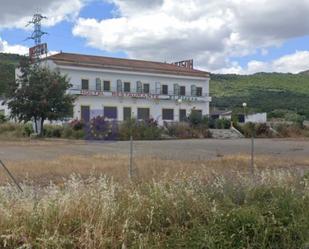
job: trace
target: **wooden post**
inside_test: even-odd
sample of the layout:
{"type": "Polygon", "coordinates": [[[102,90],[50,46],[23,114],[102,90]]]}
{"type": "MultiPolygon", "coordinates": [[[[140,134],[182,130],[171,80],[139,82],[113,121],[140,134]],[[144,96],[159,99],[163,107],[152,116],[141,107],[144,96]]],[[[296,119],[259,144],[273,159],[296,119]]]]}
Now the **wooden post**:
{"type": "Polygon", "coordinates": [[[132,173],[133,169],[133,137],[131,133],[130,140],[130,155],[129,168],[128,170],[129,176],[130,181],[132,179],[133,171],[132,173]]]}
{"type": "Polygon", "coordinates": [[[253,178],[254,176],[254,130],[252,131],[251,142],[251,163],[250,172],[253,178]]]}

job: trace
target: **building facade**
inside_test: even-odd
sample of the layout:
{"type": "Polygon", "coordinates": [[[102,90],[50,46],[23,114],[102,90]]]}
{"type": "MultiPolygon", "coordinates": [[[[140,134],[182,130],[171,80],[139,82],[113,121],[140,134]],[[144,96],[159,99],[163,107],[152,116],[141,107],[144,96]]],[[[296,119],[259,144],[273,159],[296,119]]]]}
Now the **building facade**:
{"type": "Polygon", "coordinates": [[[179,121],[183,120],[193,111],[197,112],[202,115],[209,115],[209,103],[212,99],[209,95],[209,73],[194,69],[189,65],[172,64],[164,63],[134,60],[64,53],[60,53],[55,55],[48,57],[44,63],[52,69],[57,70],[68,76],[72,87],[68,92],[77,96],[74,106],[73,118],[81,119],[87,122],[96,116],[102,115],[109,119],[121,121],[131,118],[144,119],[156,119],[161,126],[165,122],[179,121]]]}

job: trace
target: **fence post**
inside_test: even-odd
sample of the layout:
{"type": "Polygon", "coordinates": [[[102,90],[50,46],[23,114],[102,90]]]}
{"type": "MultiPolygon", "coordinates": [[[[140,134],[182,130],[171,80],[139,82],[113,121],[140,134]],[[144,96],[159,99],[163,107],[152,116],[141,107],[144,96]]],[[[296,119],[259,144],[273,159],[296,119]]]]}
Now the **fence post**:
{"type": "Polygon", "coordinates": [[[252,131],[251,142],[251,163],[250,172],[253,178],[254,175],[254,148],[255,150],[254,145],[254,131],[252,131]]]}
{"type": "Polygon", "coordinates": [[[132,177],[133,161],[133,137],[131,133],[130,138],[130,155],[129,168],[128,172],[129,174],[129,178],[131,181],[132,177]]]}
{"type": "Polygon", "coordinates": [[[6,172],[13,181],[20,191],[23,192],[23,191],[21,187],[18,183],[14,177],[2,161],[0,159],[0,163],[3,167],[6,172]]]}

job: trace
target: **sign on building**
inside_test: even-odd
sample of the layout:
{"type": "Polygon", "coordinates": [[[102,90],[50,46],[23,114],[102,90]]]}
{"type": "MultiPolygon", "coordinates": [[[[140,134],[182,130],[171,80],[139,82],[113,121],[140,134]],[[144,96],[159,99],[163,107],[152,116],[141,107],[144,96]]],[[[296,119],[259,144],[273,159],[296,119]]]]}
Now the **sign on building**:
{"type": "Polygon", "coordinates": [[[33,61],[36,59],[34,58],[39,58],[39,56],[46,54],[47,54],[47,43],[42,43],[44,44],[40,44],[33,47],[29,48],[29,56],[31,61],[33,61]]]}

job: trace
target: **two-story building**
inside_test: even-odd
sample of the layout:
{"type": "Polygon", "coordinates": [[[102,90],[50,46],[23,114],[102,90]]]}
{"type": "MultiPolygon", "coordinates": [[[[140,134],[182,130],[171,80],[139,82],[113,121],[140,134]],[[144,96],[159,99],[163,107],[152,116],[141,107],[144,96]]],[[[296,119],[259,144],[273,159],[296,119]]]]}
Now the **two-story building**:
{"type": "Polygon", "coordinates": [[[68,92],[77,96],[74,107],[74,118],[81,119],[87,122],[93,117],[102,115],[110,119],[121,121],[134,117],[138,119],[147,119],[151,118],[156,119],[160,125],[165,121],[180,121],[185,119],[191,111],[195,111],[203,115],[209,115],[209,103],[211,99],[209,95],[209,73],[202,71],[193,69],[193,65],[192,61],[183,62],[174,64],[146,61],[95,56],[66,53],[60,53],[48,57],[44,63],[52,69],[59,70],[62,74],[66,74],[73,86],[68,92]]]}

